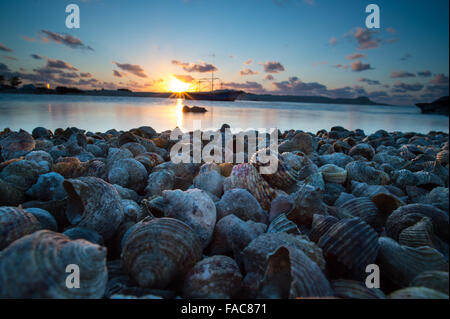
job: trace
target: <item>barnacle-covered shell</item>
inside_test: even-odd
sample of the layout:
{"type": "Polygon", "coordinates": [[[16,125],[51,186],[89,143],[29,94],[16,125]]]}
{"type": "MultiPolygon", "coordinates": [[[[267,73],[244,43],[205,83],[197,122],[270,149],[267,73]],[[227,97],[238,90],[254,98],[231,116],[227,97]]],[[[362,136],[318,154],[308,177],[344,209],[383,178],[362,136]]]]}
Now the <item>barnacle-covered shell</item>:
{"type": "Polygon", "coordinates": [[[449,297],[448,294],[444,294],[436,290],[424,287],[409,287],[395,291],[388,295],[388,299],[447,299],[448,301],[449,297]]]}
{"type": "Polygon", "coordinates": [[[285,246],[281,246],[274,252],[268,256],[267,267],[262,281],[259,287],[259,298],[285,298],[326,297],[332,295],[332,291],[328,281],[317,264],[310,259],[307,255],[300,250],[293,247],[285,246]]]}
{"type": "Polygon", "coordinates": [[[226,256],[216,255],[199,261],[187,274],[185,280],[183,288],[183,295],[187,298],[203,298],[224,299],[233,298],[241,287],[242,276],[239,268],[235,261],[231,258],[226,256]]]}
{"type": "Polygon", "coordinates": [[[283,156],[279,154],[273,150],[269,148],[265,148],[253,154],[249,161],[253,165],[261,172],[265,167],[277,165],[275,172],[268,174],[260,174],[272,187],[285,190],[289,188],[297,182],[298,175],[298,171],[293,168],[287,163],[284,160],[283,156]]]}
{"type": "Polygon", "coordinates": [[[102,235],[105,241],[109,240],[113,235],[115,231],[124,218],[124,214],[120,196],[113,186],[98,178],[94,177],[80,177],[82,178],[65,180],[63,185],[68,195],[68,200],[66,214],[67,218],[72,225],[92,229],[102,235]]]}
{"type": "Polygon", "coordinates": [[[409,285],[409,286],[414,287],[424,287],[432,289],[439,291],[448,295],[449,293],[449,272],[443,271],[424,271],[413,279],[409,285]]]}
{"type": "Polygon", "coordinates": [[[388,174],[383,171],[379,170],[367,165],[365,162],[359,161],[348,163],[345,168],[347,172],[348,176],[348,180],[362,182],[373,185],[384,185],[389,183],[390,179],[388,174]]]}
{"type": "Polygon", "coordinates": [[[425,217],[419,221],[415,224],[402,230],[399,236],[399,240],[398,241],[401,245],[405,245],[411,247],[429,246],[432,247],[433,245],[432,240],[433,242],[433,227],[432,223],[429,218],[425,217]]]}
{"type": "Polygon", "coordinates": [[[201,258],[202,254],[202,249],[200,240],[190,227],[181,221],[171,218],[158,218],[149,220],[146,219],[137,224],[128,235],[125,241],[121,258],[124,271],[134,279],[141,287],[164,288],[176,279],[184,276],[201,258]]]}
{"type": "Polygon", "coordinates": [[[252,220],[258,222],[266,223],[267,218],[266,214],[262,209],[260,205],[253,195],[245,189],[235,188],[236,189],[231,189],[225,192],[220,201],[216,202],[217,220],[219,220],[228,215],[233,214],[241,219],[245,221],[252,220]]]}
{"type": "Polygon", "coordinates": [[[380,271],[383,272],[386,277],[399,286],[407,286],[416,276],[425,271],[435,270],[440,271],[448,271],[448,264],[442,254],[435,249],[428,246],[417,247],[415,248],[401,245],[392,239],[387,237],[380,237],[379,242],[380,248],[377,262],[380,267],[380,271]]]}
{"type": "Polygon", "coordinates": [[[20,130],[19,132],[15,132],[10,134],[9,136],[5,138],[0,140],[0,146],[1,154],[5,160],[8,160],[22,156],[33,150],[35,146],[35,142],[32,136],[24,130],[20,130]]]}
{"type": "Polygon", "coordinates": [[[331,226],[327,232],[320,238],[318,245],[322,250],[327,261],[336,259],[339,263],[345,265],[348,269],[356,271],[358,273],[365,270],[366,266],[373,263],[376,259],[379,248],[378,239],[378,234],[365,222],[358,218],[352,218],[350,219],[343,219],[331,226]]]}
{"type": "Polygon", "coordinates": [[[0,298],[9,298],[102,298],[108,278],[106,266],[106,248],[81,240],[71,241],[67,236],[47,230],[42,230],[21,238],[4,250],[0,256],[0,298]],[[66,284],[68,277],[73,270],[66,272],[68,265],[77,265],[81,276],[79,288],[68,288],[66,284]]]}
{"type": "Polygon", "coordinates": [[[321,170],[324,180],[328,183],[336,183],[341,184],[345,183],[345,182],[347,178],[347,171],[344,169],[332,164],[328,164],[321,167],[320,168],[320,172],[321,170]]]}
{"type": "Polygon", "coordinates": [[[190,226],[200,239],[204,248],[210,243],[216,222],[216,208],[214,203],[211,198],[207,195],[205,191],[197,189],[191,189],[184,192],[180,190],[168,191],[163,191],[162,197],[163,197],[162,209],[165,217],[169,217],[178,219],[190,226]]]}
{"type": "Polygon", "coordinates": [[[261,176],[257,170],[253,165],[246,163],[242,163],[244,164],[235,165],[229,178],[226,179],[224,183],[224,190],[225,192],[231,189],[237,188],[241,188],[246,189],[257,199],[262,208],[266,210],[270,210],[270,202],[278,196],[279,192],[271,187],[261,176]]]}
{"type": "Polygon", "coordinates": [[[32,233],[43,228],[34,215],[20,208],[12,207],[4,207],[0,207],[0,250],[5,248],[14,241],[24,236],[32,233]]]}
{"type": "Polygon", "coordinates": [[[162,170],[153,172],[148,176],[147,187],[145,188],[145,192],[146,196],[151,198],[156,196],[160,196],[164,190],[170,190],[174,188],[175,176],[173,172],[169,170],[162,170]]]}
{"type": "Polygon", "coordinates": [[[23,191],[28,190],[37,180],[40,174],[48,173],[47,172],[46,168],[41,166],[34,161],[24,160],[13,162],[4,168],[0,173],[0,178],[6,182],[23,191]]]}
{"type": "Polygon", "coordinates": [[[386,232],[388,236],[396,240],[397,241],[402,230],[415,224],[423,218],[427,217],[432,221],[434,233],[441,238],[444,242],[449,242],[449,219],[448,214],[430,205],[420,204],[409,204],[411,205],[406,205],[399,208],[390,215],[386,223],[386,232]]]}
{"type": "Polygon", "coordinates": [[[364,282],[359,281],[342,279],[338,279],[331,282],[331,287],[333,290],[333,295],[340,298],[349,299],[386,299],[386,297],[382,290],[375,288],[368,288],[364,282]]]}
{"type": "Polygon", "coordinates": [[[198,175],[194,178],[193,183],[194,187],[211,193],[220,198],[223,193],[223,189],[224,177],[220,173],[220,169],[218,165],[214,163],[206,163],[200,167],[198,175]]]}
{"type": "Polygon", "coordinates": [[[300,151],[308,155],[309,154],[313,152],[315,148],[313,139],[311,135],[306,133],[300,132],[294,136],[290,139],[281,143],[278,148],[280,153],[296,151],[300,151]]]}
{"type": "Polygon", "coordinates": [[[40,175],[37,181],[26,193],[29,196],[38,200],[44,201],[57,200],[63,199],[67,196],[63,186],[64,177],[59,174],[54,172],[51,172],[46,174],[40,175]]]}
{"type": "Polygon", "coordinates": [[[320,238],[328,231],[331,226],[335,224],[339,221],[336,217],[332,216],[326,216],[318,214],[314,214],[312,224],[311,230],[308,235],[309,239],[315,243],[319,242],[320,238]]]}
{"type": "Polygon", "coordinates": [[[358,197],[349,200],[345,202],[339,204],[338,207],[344,209],[347,215],[353,217],[357,217],[364,221],[373,227],[376,227],[378,224],[378,220],[379,216],[377,207],[375,205],[369,198],[365,197],[358,197]]]}

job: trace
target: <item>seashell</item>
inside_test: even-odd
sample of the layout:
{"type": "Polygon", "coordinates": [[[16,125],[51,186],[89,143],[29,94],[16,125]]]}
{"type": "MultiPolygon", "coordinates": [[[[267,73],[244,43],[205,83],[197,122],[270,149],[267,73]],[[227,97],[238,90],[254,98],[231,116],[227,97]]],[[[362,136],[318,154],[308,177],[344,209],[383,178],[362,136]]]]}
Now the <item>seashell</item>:
{"type": "Polygon", "coordinates": [[[108,154],[106,160],[108,172],[111,169],[115,162],[120,161],[118,160],[133,158],[133,154],[127,149],[121,149],[112,147],[108,149],[108,154]]]}
{"type": "Polygon", "coordinates": [[[330,183],[325,184],[325,189],[323,194],[323,198],[324,202],[328,205],[334,205],[334,204],[339,197],[341,193],[345,192],[345,188],[340,184],[330,183]]]}
{"type": "Polygon", "coordinates": [[[269,148],[265,148],[255,153],[250,159],[250,163],[256,167],[261,173],[264,168],[267,168],[269,165],[272,166],[277,162],[277,168],[275,173],[267,174],[261,174],[262,176],[272,187],[285,190],[296,184],[298,176],[298,171],[290,166],[285,162],[283,157],[273,150],[269,148]]]}
{"type": "Polygon", "coordinates": [[[390,181],[389,175],[382,171],[374,168],[367,165],[361,161],[355,161],[347,164],[345,168],[347,172],[349,181],[353,181],[362,182],[372,185],[384,185],[389,183],[390,181]]]}
{"type": "Polygon", "coordinates": [[[334,183],[341,184],[345,183],[345,182],[347,178],[347,171],[335,165],[331,164],[327,164],[319,168],[326,183],[334,183]]]}
{"type": "Polygon", "coordinates": [[[338,166],[344,169],[346,165],[354,161],[352,157],[347,155],[343,153],[334,153],[332,154],[319,156],[319,162],[320,166],[322,166],[328,164],[332,164],[338,166]]]}
{"type": "Polygon", "coordinates": [[[154,167],[164,162],[164,160],[159,154],[155,153],[153,153],[145,152],[135,157],[136,160],[143,164],[146,169],[148,173],[151,173],[154,167]]]}
{"type": "Polygon", "coordinates": [[[52,135],[52,132],[49,130],[43,127],[37,127],[33,129],[32,133],[32,137],[36,139],[41,138],[43,138],[50,139],[52,135]]]}
{"type": "Polygon", "coordinates": [[[135,142],[129,142],[124,144],[120,147],[123,149],[128,149],[133,155],[135,157],[141,154],[146,152],[146,148],[140,144],[135,142]]]}
{"type": "Polygon", "coordinates": [[[46,174],[40,175],[37,181],[26,193],[26,195],[39,200],[42,201],[59,200],[64,198],[67,196],[65,191],[62,185],[65,178],[58,173],[52,172],[46,174]]]}
{"type": "Polygon", "coordinates": [[[83,240],[72,241],[67,237],[61,234],[46,230],[41,230],[16,241],[3,251],[0,257],[0,298],[53,298],[57,299],[66,298],[102,298],[108,278],[106,266],[106,249],[83,240]],[[67,287],[68,278],[67,266],[73,264],[78,266],[82,278],[79,288],[73,289],[67,287]]]}
{"type": "Polygon", "coordinates": [[[67,157],[60,160],[58,160],[58,162],[53,165],[52,170],[57,173],[61,175],[65,178],[76,178],[80,177],[84,175],[86,171],[86,166],[77,158],[71,157],[67,157]]]}
{"type": "Polygon", "coordinates": [[[321,236],[318,245],[322,249],[328,265],[331,267],[335,259],[339,264],[344,265],[347,269],[353,271],[358,278],[362,274],[366,277],[365,270],[366,266],[375,262],[379,248],[378,239],[378,235],[369,225],[359,218],[353,218],[349,219],[342,219],[330,227],[326,233],[321,236]]]}
{"type": "Polygon", "coordinates": [[[337,207],[339,207],[344,204],[344,203],[353,199],[356,198],[353,194],[349,194],[344,192],[343,193],[342,192],[336,201],[335,201],[334,205],[337,207]]]}
{"type": "Polygon", "coordinates": [[[285,214],[280,214],[280,215],[273,219],[269,226],[267,230],[267,233],[278,232],[284,232],[290,234],[297,235],[301,235],[301,233],[296,224],[291,221],[287,218],[285,214]]]}
{"type": "Polygon", "coordinates": [[[240,288],[241,288],[242,276],[239,268],[235,261],[229,257],[218,255],[206,258],[198,262],[187,274],[184,282],[183,291],[183,295],[187,298],[196,298],[229,299],[236,295],[240,288]]]}
{"type": "Polygon", "coordinates": [[[292,169],[296,171],[300,171],[303,165],[304,156],[300,156],[298,152],[285,152],[281,154],[281,155],[286,165],[292,169]]]}
{"type": "Polygon", "coordinates": [[[207,191],[220,198],[223,193],[223,189],[224,177],[220,173],[220,169],[217,164],[213,163],[208,163],[201,166],[200,169],[199,174],[194,178],[193,183],[194,187],[202,190],[207,191]]]}
{"type": "Polygon", "coordinates": [[[383,217],[387,217],[388,216],[394,211],[405,204],[402,200],[397,197],[396,196],[389,193],[379,193],[375,195],[374,195],[370,198],[377,208],[379,212],[383,217]]]}
{"type": "Polygon", "coordinates": [[[82,177],[78,179],[69,179],[64,181],[63,185],[68,195],[68,200],[66,214],[68,220],[73,225],[90,229],[98,232],[106,241],[110,239],[124,218],[124,213],[121,198],[113,186],[96,177],[82,177]]]}
{"type": "Polygon", "coordinates": [[[377,194],[384,193],[389,193],[389,191],[385,186],[377,185],[370,185],[366,183],[362,183],[355,181],[351,181],[351,186],[352,194],[357,197],[371,197],[377,194]]]}
{"type": "Polygon", "coordinates": [[[218,222],[214,230],[213,239],[210,248],[211,255],[231,254],[230,253],[234,254],[234,258],[239,264],[242,260],[242,250],[247,247],[250,242],[266,231],[267,227],[265,224],[255,222],[250,220],[244,221],[234,215],[228,215],[218,221],[218,222]]]}
{"type": "Polygon", "coordinates": [[[399,244],[407,246],[412,247],[428,246],[433,247],[432,239],[433,233],[433,227],[432,223],[429,218],[425,217],[419,221],[415,224],[402,230],[399,236],[399,241],[398,239],[399,244]]]}
{"type": "Polygon", "coordinates": [[[298,174],[298,178],[299,180],[303,180],[307,178],[312,175],[319,173],[319,170],[316,164],[315,164],[306,156],[304,156],[302,160],[301,168],[299,169],[298,174]]]}
{"type": "Polygon", "coordinates": [[[430,204],[441,210],[449,212],[449,188],[437,187],[427,194],[425,199],[424,204],[430,204]]]}
{"type": "Polygon", "coordinates": [[[42,166],[43,166],[43,170],[48,171],[50,171],[53,163],[53,159],[50,154],[44,151],[32,151],[25,156],[24,159],[27,160],[33,161],[42,166]]]}
{"type": "Polygon", "coordinates": [[[325,267],[325,261],[320,248],[312,242],[301,237],[281,232],[277,233],[266,233],[259,236],[252,241],[243,251],[244,265],[246,273],[254,273],[262,279],[268,264],[268,257],[275,252],[281,247],[283,246],[287,248],[291,247],[294,249],[300,250],[319,266],[322,271],[325,267]]]}
{"type": "Polygon", "coordinates": [[[375,228],[378,226],[379,220],[379,213],[377,208],[373,202],[367,197],[358,197],[345,202],[337,206],[345,210],[348,215],[352,218],[353,217],[357,217],[369,224],[371,226],[375,228]]]}
{"type": "Polygon", "coordinates": [[[424,287],[436,290],[448,295],[449,293],[449,273],[444,271],[424,271],[415,277],[408,286],[415,287],[424,287]]]}
{"type": "Polygon", "coordinates": [[[22,204],[22,207],[26,210],[30,208],[39,208],[44,210],[50,213],[55,219],[57,223],[59,229],[63,229],[70,224],[66,217],[67,199],[66,197],[64,200],[41,202],[43,201],[29,201],[22,204]]]}
{"type": "Polygon", "coordinates": [[[57,223],[55,219],[48,211],[38,208],[27,208],[26,211],[27,212],[31,214],[38,220],[41,225],[42,229],[47,229],[56,232],[58,228],[57,223]]]}
{"type": "Polygon", "coordinates": [[[448,150],[443,150],[436,155],[436,159],[440,164],[444,166],[448,164],[449,164],[449,150],[447,149],[448,150]]]}
{"type": "Polygon", "coordinates": [[[16,240],[24,236],[32,233],[43,228],[35,216],[28,212],[20,208],[2,206],[4,207],[0,207],[0,250],[4,249],[10,244],[16,240]]]}
{"type": "Polygon", "coordinates": [[[123,199],[128,199],[137,202],[139,201],[139,195],[134,191],[130,189],[122,187],[122,186],[115,184],[114,183],[114,187],[121,197],[123,199]]]}
{"type": "Polygon", "coordinates": [[[156,218],[158,219],[145,220],[141,221],[131,232],[126,239],[123,247],[121,259],[124,271],[142,287],[159,288],[164,288],[174,281],[178,278],[183,278],[188,271],[201,259],[202,255],[201,241],[189,226],[178,220],[170,218],[156,218]]]}
{"type": "Polygon", "coordinates": [[[415,248],[401,245],[392,239],[387,237],[380,237],[379,242],[380,248],[377,263],[380,267],[380,269],[389,280],[400,286],[406,286],[419,274],[425,271],[437,270],[438,271],[448,271],[448,264],[444,258],[444,256],[435,249],[427,246],[417,247],[415,248]]]}
{"type": "Polygon", "coordinates": [[[24,130],[21,130],[18,132],[11,133],[11,134],[5,138],[0,140],[0,146],[1,154],[4,160],[8,160],[21,157],[22,156],[33,150],[35,146],[35,142],[32,136],[24,130]]]}
{"type": "Polygon", "coordinates": [[[332,225],[336,224],[339,220],[336,218],[332,216],[325,216],[317,214],[313,215],[313,220],[311,230],[308,235],[309,239],[314,242],[318,243],[321,237],[330,229],[332,225]]]}
{"type": "Polygon", "coordinates": [[[334,293],[333,295],[340,298],[347,299],[386,299],[385,295],[380,289],[374,288],[367,288],[366,284],[363,282],[353,280],[339,279],[331,282],[331,287],[334,293]]]}
{"type": "Polygon", "coordinates": [[[263,298],[280,298],[319,297],[332,296],[332,291],[328,281],[316,263],[309,258],[300,250],[293,247],[286,246],[282,246],[273,253],[268,256],[267,268],[259,288],[260,292],[258,297],[263,298]]]}
{"type": "Polygon", "coordinates": [[[63,232],[63,234],[72,240],[83,239],[94,244],[96,244],[101,246],[105,245],[102,237],[100,234],[93,230],[81,227],[75,227],[67,230],[63,232]]]}
{"type": "Polygon", "coordinates": [[[134,222],[138,222],[146,217],[145,211],[139,204],[132,200],[124,199],[122,199],[122,205],[124,209],[124,220],[130,220],[134,222]]]}
{"type": "Polygon", "coordinates": [[[192,163],[174,163],[173,161],[169,161],[161,164],[155,167],[152,172],[163,170],[170,170],[174,173],[175,177],[174,186],[175,189],[187,190],[193,183],[194,175],[198,168],[198,164],[192,163]]]}
{"type": "Polygon", "coordinates": [[[0,206],[17,206],[22,203],[23,203],[25,199],[24,192],[21,190],[6,182],[1,179],[0,180],[0,206]]]}
{"type": "Polygon", "coordinates": [[[251,220],[256,222],[267,223],[267,215],[262,209],[260,205],[253,195],[245,189],[235,188],[236,189],[231,189],[225,192],[220,201],[216,203],[217,220],[219,220],[226,216],[232,214],[238,217],[244,221],[251,220]]]}
{"type": "Polygon", "coordinates": [[[0,173],[0,177],[3,181],[8,183],[12,185],[18,189],[22,191],[26,191],[34,184],[35,184],[39,176],[39,175],[49,172],[44,168],[39,165],[35,161],[21,160],[20,161],[14,162],[5,167],[0,173]]]}
{"type": "Polygon", "coordinates": [[[325,190],[325,182],[323,178],[323,176],[321,172],[317,172],[317,173],[312,174],[305,178],[303,185],[308,185],[316,189],[323,191],[325,190]]]}
{"type": "Polygon", "coordinates": [[[375,153],[376,153],[374,149],[371,145],[365,143],[361,143],[356,145],[350,149],[348,154],[353,157],[353,156],[358,155],[365,157],[366,159],[370,161],[374,157],[375,153]]]}
{"type": "Polygon", "coordinates": [[[246,163],[234,166],[230,177],[225,180],[224,185],[224,190],[225,192],[232,189],[239,188],[247,189],[257,200],[260,204],[263,209],[268,210],[270,209],[270,204],[280,193],[276,190],[271,187],[261,176],[253,165],[246,163]]]}
{"type": "Polygon", "coordinates": [[[396,169],[400,169],[406,164],[406,160],[401,157],[387,154],[388,153],[378,153],[374,155],[372,160],[377,163],[382,164],[387,164],[391,166],[392,168],[396,169]]]}
{"type": "Polygon", "coordinates": [[[233,163],[221,163],[223,164],[219,164],[220,170],[221,175],[225,177],[229,177],[231,175],[233,167],[233,163]]]}
{"type": "Polygon", "coordinates": [[[145,189],[145,193],[147,197],[151,198],[156,196],[160,196],[164,190],[170,190],[174,188],[175,178],[174,173],[169,170],[159,170],[161,171],[152,172],[148,177],[148,183],[145,189]]]}
{"type": "Polygon", "coordinates": [[[93,144],[87,144],[86,147],[86,151],[92,154],[96,157],[105,157],[106,154],[100,146],[93,144]]]}
{"type": "Polygon", "coordinates": [[[184,191],[179,190],[169,191],[163,191],[162,195],[163,199],[162,209],[165,217],[169,217],[178,219],[182,221],[192,228],[201,241],[203,249],[211,242],[216,222],[216,208],[214,203],[211,198],[207,195],[205,191],[197,189],[193,189],[182,192],[184,191]]]}
{"type": "Polygon", "coordinates": [[[428,190],[432,190],[433,188],[441,186],[445,186],[445,185],[441,178],[434,174],[429,172],[424,171],[420,171],[413,174],[416,176],[416,182],[415,186],[417,186],[428,190]]]}
{"type": "Polygon", "coordinates": [[[115,162],[114,163],[109,171],[108,176],[108,181],[113,184],[117,184],[123,187],[129,188],[139,193],[145,188],[147,182],[148,176],[147,171],[143,165],[139,162],[137,160],[128,158],[129,159],[122,159],[115,162]]]}
{"type": "Polygon", "coordinates": [[[298,225],[303,225],[307,226],[311,225],[314,214],[327,215],[327,210],[326,206],[323,201],[322,192],[308,185],[304,185],[299,191],[290,195],[289,199],[292,204],[292,207],[286,214],[287,217],[298,225]]]}
{"type": "Polygon", "coordinates": [[[83,163],[84,169],[84,176],[98,177],[99,178],[106,180],[107,178],[107,166],[103,161],[93,159],[95,160],[90,160],[87,162],[83,163]]]}
{"type": "Polygon", "coordinates": [[[406,205],[399,208],[390,215],[386,223],[386,231],[387,235],[395,240],[398,240],[400,234],[404,229],[417,223],[425,217],[429,218],[433,225],[433,230],[436,235],[444,241],[448,243],[449,239],[449,219],[446,213],[430,205],[422,204],[409,204],[411,205],[406,205]]]}
{"type": "Polygon", "coordinates": [[[388,299],[447,299],[448,301],[449,297],[448,294],[444,294],[440,292],[433,289],[422,287],[409,287],[395,291],[388,295],[388,299]]]}
{"type": "Polygon", "coordinates": [[[138,128],[131,130],[132,133],[138,136],[149,139],[154,137],[158,134],[157,133],[152,127],[148,126],[142,126],[138,128]]]}
{"type": "Polygon", "coordinates": [[[300,151],[308,155],[308,154],[312,153],[315,149],[315,147],[313,139],[311,135],[306,133],[300,132],[294,136],[290,139],[281,143],[278,148],[280,153],[296,151],[300,151]]]}

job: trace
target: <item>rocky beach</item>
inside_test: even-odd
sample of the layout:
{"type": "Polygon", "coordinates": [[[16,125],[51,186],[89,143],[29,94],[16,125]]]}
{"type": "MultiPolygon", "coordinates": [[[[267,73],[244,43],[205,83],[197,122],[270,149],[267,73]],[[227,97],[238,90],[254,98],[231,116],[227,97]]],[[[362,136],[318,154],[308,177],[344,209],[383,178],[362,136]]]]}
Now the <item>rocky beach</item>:
{"type": "MultiPolygon", "coordinates": [[[[174,163],[169,152],[176,142],[170,139],[171,131],[157,132],[148,125],[127,131],[92,132],[73,127],[51,131],[40,126],[31,131],[3,129],[0,137],[0,298],[55,298],[170,299],[179,298],[250,299],[257,298],[420,299],[449,299],[448,251],[449,241],[449,134],[438,132],[420,133],[378,131],[367,136],[363,130],[347,130],[343,126],[311,133],[300,130],[278,131],[278,152],[272,154],[279,162],[274,174],[260,174],[262,149],[254,154],[245,152],[246,163],[174,163]],[[69,264],[79,268],[80,288],[71,289],[67,281],[69,264]],[[367,280],[371,269],[379,271],[379,282],[367,280]]],[[[236,153],[237,142],[222,145],[236,153]]],[[[217,132],[224,135],[226,124],[217,132]]]]}

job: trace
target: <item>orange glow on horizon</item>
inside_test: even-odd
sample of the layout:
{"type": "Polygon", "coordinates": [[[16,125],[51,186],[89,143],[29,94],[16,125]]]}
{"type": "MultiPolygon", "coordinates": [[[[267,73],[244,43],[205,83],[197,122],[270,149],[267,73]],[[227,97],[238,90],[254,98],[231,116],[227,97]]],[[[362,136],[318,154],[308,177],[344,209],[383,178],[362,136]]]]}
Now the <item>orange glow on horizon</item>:
{"type": "Polygon", "coordinates": [[[182,81],[181,81],[175,77],[172,77],[169,84],[169,90],[174,93],[178,93],[187,92],[191,90],[191,85],[182,81]]]}

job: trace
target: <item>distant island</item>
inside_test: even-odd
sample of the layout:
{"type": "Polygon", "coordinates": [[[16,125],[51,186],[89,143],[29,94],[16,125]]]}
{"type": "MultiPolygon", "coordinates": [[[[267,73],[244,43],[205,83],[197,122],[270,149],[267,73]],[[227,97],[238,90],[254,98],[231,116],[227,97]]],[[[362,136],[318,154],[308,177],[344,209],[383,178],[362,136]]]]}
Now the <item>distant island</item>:
{"type": "Polygon", "coordinates": [[[449,116],[449,96],[445,96],[438,99],[430,103],[420,103],[416,104],[421,110],[423,114],[437,114],[449,116]]]}
{"type": "MultiPolygon", "coordinates": [[[[81,90],[77,88],[60,86],[53,89],[42,87],[36,87],[32,85],[25,85],[21,88],[17,88],[10,86],[3,85],[0,89],[0,93],[27,94],[71,95],[94,96],[114,96],[137,97],[168,98],[175,98],[184,97],[188,99],[194,99],[211,100],[217,100],[213,97],[219,95],[225,90],[219,90],[212,92],[190,92],[177,94],[169,92],[134,92],[126,88],[115,90],[81,90]]],[[[232,90],[226,90],[228,95],[232,94],[236,100],[251,101],[285,102],[334,104],[370,105],[387,105],[371,101],[368,97],[346,98],[332,98],[320,96],[302,96],[282,95],[260,94],[255,94],[232,90]]]]}

